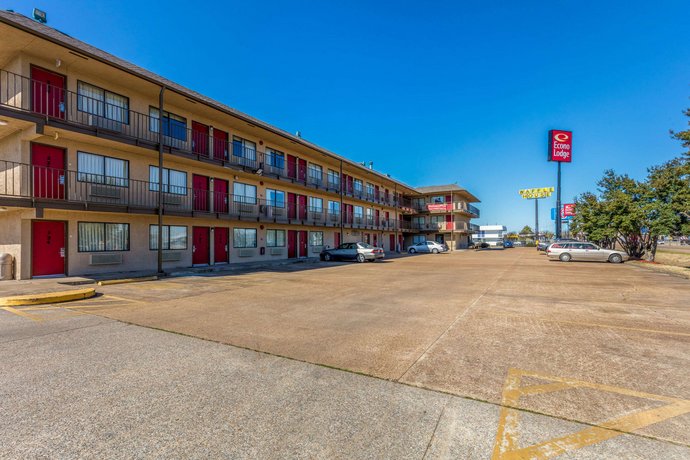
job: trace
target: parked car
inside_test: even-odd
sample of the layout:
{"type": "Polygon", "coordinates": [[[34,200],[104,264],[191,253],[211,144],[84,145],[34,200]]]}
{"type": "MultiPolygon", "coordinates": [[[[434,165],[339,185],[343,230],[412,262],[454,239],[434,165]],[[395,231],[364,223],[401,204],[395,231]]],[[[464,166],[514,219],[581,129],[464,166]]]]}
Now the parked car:
{"type": "Polygon", "coordinates": [[[514,246],[513,242],[509,240],[505,240],[503,243],[503,247],[506,248],[513,248],[514,246]]]}
{"type": "Polygon", "coordinates": [[[431,241],[426,241],[411,245],[408,249],[408,253],[412,254],[417,253],[432,253],[436,254],[448,251],[448,247],[444,244],[431,241]]]}
{"type": "Polygon", "coordinates": [[[373,261],[385,258],[385,253],[383,249],[379,247],[375,247],[367,243],[361,242],[355,242],[353,243],[344,243],[338,246],[337,248],[325,249],[320,253],[320,259],[323,261],[340,260],[355,260],[361,263],[367,261],[373,261]]]}
{"type": "Polygon", "coordinates": [[[579,261],[596,261],[616,263],[621,263],[628,259],[628,255],[621,251],[604,249],[592,243],[584,242],[558,242],[550,245],[546,251],[547,256],[552,259],[557,259],[563,262],[568,262],[572,260],[579,261]]]}
{"type": "Polygon", "coordinates": [[[577,240],[576,239],[564,238],[556,238],[552,240],[546,240],[540,241],[537,245],[537,250],[540,251],[546,251],[549,245],[559,242],[577,242],[577,240]]]}

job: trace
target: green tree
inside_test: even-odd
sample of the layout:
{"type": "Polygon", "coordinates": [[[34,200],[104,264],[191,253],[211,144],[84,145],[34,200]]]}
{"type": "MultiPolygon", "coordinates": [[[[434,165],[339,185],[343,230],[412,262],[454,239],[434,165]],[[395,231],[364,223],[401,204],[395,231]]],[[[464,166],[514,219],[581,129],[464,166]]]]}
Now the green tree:
{"type": "Polygon", "coordinates": [[[531,228],[531,227],[527,225],[523,227],[519,234],[522,236],[530,236],[534,234],[534,232],[531,228]]]}

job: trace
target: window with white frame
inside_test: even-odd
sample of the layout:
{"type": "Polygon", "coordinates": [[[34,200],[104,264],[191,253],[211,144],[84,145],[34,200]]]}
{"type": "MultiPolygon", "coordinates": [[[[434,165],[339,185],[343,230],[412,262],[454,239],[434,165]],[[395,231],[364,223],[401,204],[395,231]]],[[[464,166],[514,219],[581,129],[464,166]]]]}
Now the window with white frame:
{"type": "Polygon", "coordinates": [[[363,191],[363,181],[359,179],[354,179],[353,182],[354,193],[360,193],[360,195],[363,191]]]}
{"type": "Polygon", "coordinates": [[[329,169],[328,172],[328,184],[331,186],[338,188],[340,185],[340,176],[339,172],[329,169]]]}
{"type": "Polygon", "coordinates": [[[353,210],[353,214],[355,218],[360,218],[360,220],[363,216],[363,207],[361,206],[354,206],[353,210]]]}
{"type": "Polygon", "coordinates": [[[365,213],[366,211],[366,219],[369,223],[373,222],[373,216],[374,212],[372,208],[366,208],[365,213]]]}
{"type": "Polygon", "coordinates": [[[236,202],[246,204],[256,204],[257,190],[256,186],[237,182],[234,182],[233,187],[233,201],[236,202]]]}
{"type": "Polygon", "coordinates": [[[268,229],[266,235],[266,247],[285,247],[285,230],[268,229]]]}
{"type": "Polygon", "coordinates": [[[373,184],[371,183],[367,183],[366,186],[366,190],[367,196],[371,197],[373,198],[375,194],[375,189],[373,184]]]}
{"type": "Polygon", "coordinates": [[[257,230],[250,228],[233,228],[233,248],[257,248],[257,230]]]}
{"type": "Polygon", "coordinates": [[[250,160],[256,160],[256,143],[242,138],[237,136],[233,136],[233,156],[240,158],[244,158],[250,160]]]}
{"type": "Polygon", "coordinates": [[[441,195],[441,196],[432,196],[430,202],[434,204],[444,204],[445,202],[445,196],[441,195]]]}
{"type": "Polygon", "coordinates": [[[84,82],[78,81],[77,87],[78,101],[78,110],[87,113],[125,124],[129,124],[129,99],[126,97],[84,82]]]}
{"type": "Polygon", "coordinates": [[[162,125],[162,132],[164,136],[168,136],[175,139],[183,141],[187,141],[187,119],[176,114],[165,111],[163,111],[163,116],[161,122],[160,112],[158,108],[150,107],[149,112],[149,130],[152,132],[159,132],[159,125],[162,125]]]}
{"type": "Polygon", "coordinates": [[[117,186],[122,187],[128,187],[128,173],[129,161],[95,154],[78,151],[77,154],[77,179],[78,181],[117,186]]]}
{"type": "Polygon", "coordinates": [[[340,215],[340,202],[336,201],[328,201],[328,213],[332,215],[340,215]]]}
{"type": "Polygon", "coordinates": [[[421,216],[422,217],[413,217],[412,219],[412,223],[418,228],[424,227],[426,224],[425,217],[421,216]]]}
{"type": "MultiPolygon", "coordinates": [[[[185,172],[164,168],[162,169],[163,182],[162,192],[179,195],[187,195],[187,176],[185,172]]],[[[150,166],[149,183],[149,191],[158,191],[159,173],[158,167],[154,166],[150,166]]]]}
{"type": "Polygon", "coordinates": [[[323,232],[319,231],[313,231],[309,233],[309,238],[310,246],[323,246],[323,232]]]}
{"type": "Polygon", "coordinates": [[[285,208],[285,192],[277,190],[271,189],[266,189],[266,195],[267,205],[279,208],[285,208]]]}
{"type": "Polygon", "coordinates": [[[308,166],[308,170],[309,182],[313,184],[321,184],[323,179],[323,171],[322,166],[311,163],[308,166]]]}
{"type": "MultiPolygon", "coordinates": [[[[163,225],[162,240],[163,240],[162,249],[164,250],[187,250],[187,226],[175,226],[163,225]]],[[[158,225],[150,225],[149,230],[149,246],[150,250],[158,250],[158,225]]]]}
{"type": "Polygon", "coordinates": [[[323,211],[323,199],[309,196],[309,211],[314,212],[319,212],[319,213],[323,211]]]}
{"type": "Polygon", "coordinates": [[[130,247],[129,238],[129,224],[123,223],[106,223],[78,222],[78,252],[102,252],[129,251],[130,247]]]}
{"type": "Polygon", "coordinates": [[[285,155],[284,153],[271,148],[267,148],[265,156],[266,160],[266,165],[272,167],[276,169],[284,169],[285,165],[285,155]]]}

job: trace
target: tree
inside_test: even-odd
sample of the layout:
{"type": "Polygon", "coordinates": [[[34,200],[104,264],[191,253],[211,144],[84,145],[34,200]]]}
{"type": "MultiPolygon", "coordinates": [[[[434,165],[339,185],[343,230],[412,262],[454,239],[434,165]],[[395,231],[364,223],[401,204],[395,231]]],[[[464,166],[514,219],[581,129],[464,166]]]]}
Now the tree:
{"type": "Polygon", "coordinates": [[[551,239],[555,236],[553,232],[549,231],[546,231],[542,232],[543,236],[547,239],[551,239]]]}
{"type": "Polygon", "coordinates": [[[523,227],[519,234],[522,236],[530,236],[534,234],[534,232],[531,228],[531,227],[527,225],[523,227]]]}

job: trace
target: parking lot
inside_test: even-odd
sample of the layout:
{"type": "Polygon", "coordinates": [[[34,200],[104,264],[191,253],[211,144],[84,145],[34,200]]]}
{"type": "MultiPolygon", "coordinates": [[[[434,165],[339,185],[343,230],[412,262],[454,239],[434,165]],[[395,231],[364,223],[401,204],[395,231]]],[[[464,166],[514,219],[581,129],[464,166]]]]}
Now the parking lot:
{"type": "MultiPolygon", "coordinates": [[[[174,368],[181,387],[195,381],[197,393],[183,393],[191,399],[175,402],[176,411],[192,410],[203,400],[251,432],[241,438],[269,456],[328,456],[359,457],[552,458],[563,454],[569,458],[688,458],[690,442],[690,281],[628,264],[554,262],[529,247],[506,250],[457,252],[452,254],[419,255],[367,264],[345,263],[296,264],[269,271],[221,276],[194,276],[98,288],[101,296],[63,306],[20,309],[20,314],[0,310],[2,388],[13,409],[3,423],[20,427],[39,415],[42,405],[55,406],[54,395],[38,387],[46,383],[32,375],[31,368],[46,372],[56,365],[54,378],[70,370],[70,361],[88,367],[91,359],[98,363],[99,388],[108,388],[109,363],[127,355],[150,390],[146,397],[166,415],[157,378],[174,368]],[[256,385],[259,378],[267,392],[278,391],[286,412],[277,406],[262,415],[288,423],[293,420],[315,435],[306,438],[282,427],[265,434],[247,412],[238,418],[220,408],[242,394],[263,408],[273,396],[253,393],[241,385],[256,385]],[[345,436],[326,433],[306,415],[324,406],[324,423],[352,420],[345,436]],[[233,397],[228,395],[217,369],[238,366],[245,377],[233,381],[233,397]],[[107,329],[102,338],[81,336],[72,340],[65,338],[93,327],[107,329]],[[47,359],[57,352],[45,344],[64,335],[58,359],[47,359]],[[281,382],[294,390],[295,384],[304,390],[292,401],[281,382]],[[22,407],[20,393],[17,388],[32,392],[31,403],[22,407]],[[350,404],[353,387],[368,395],[350,404]],[[373,413],[364,410],[368,403],[380,408],[373,413]],[[381,427],[397,427],[396,436],[381,427]]],[[[254,456],[236,445],[238,437],[214,438],[205,430],[221,429],[206,419],[194,428],[208,443],[209,452],[254,456]]],[[[113,394],[74,409],[106,411],[120,396],[113,394]]],[[[160,450],[163,454],[203,456],[183,442],[184,450],[160,450]]],[[[130,414],[132,427],[156,415],[130,414]]],[[[69,434],[54,426],[44,428],[56,439],[69,434]]],[[[91,381],[81,382],[87,393],[96,391],[91,381]]],[[[67,417],[69,412],[55,408],[53,418],[67,417]]],[[[122,439],[116,427],[112,439],[122,439]]],[[[120,423],[124,413],[113,412],[120,423]]]]}

